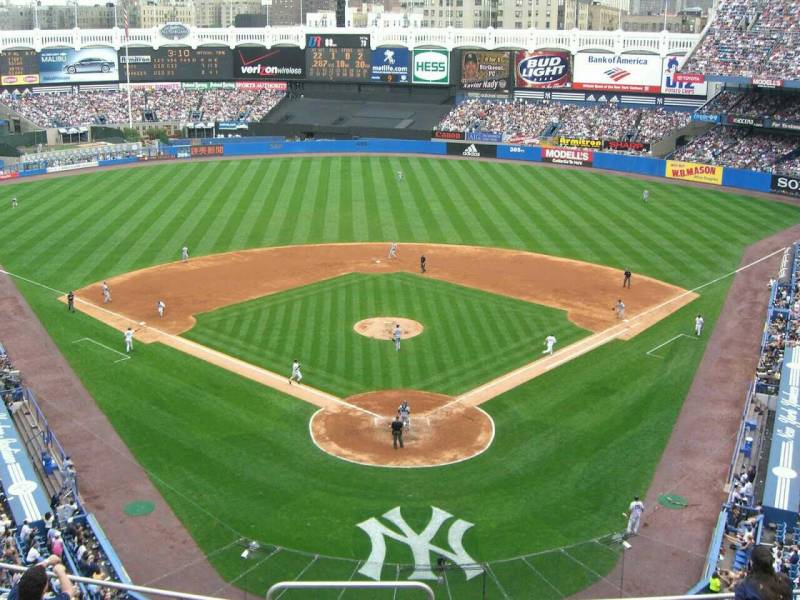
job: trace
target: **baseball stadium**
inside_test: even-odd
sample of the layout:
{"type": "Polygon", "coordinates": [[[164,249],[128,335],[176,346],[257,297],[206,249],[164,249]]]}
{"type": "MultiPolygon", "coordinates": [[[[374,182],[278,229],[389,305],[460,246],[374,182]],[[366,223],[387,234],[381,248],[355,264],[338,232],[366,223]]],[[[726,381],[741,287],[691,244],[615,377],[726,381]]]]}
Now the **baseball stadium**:
{"type": "Polygon", "coordinates": [[[197,27],[173,21],[149,28],[114,28],[0,30],[0,526],[3,532],[0,590],[12,600],[37,600],[50,591],[60,600],[343,598],[535,599],[692,597],[791,598],[800,587],[800,454],[792,447],[800,429],[800,9],[796,0],[717,0],[698,32],[656,31],[340,26],[197,27]]]}

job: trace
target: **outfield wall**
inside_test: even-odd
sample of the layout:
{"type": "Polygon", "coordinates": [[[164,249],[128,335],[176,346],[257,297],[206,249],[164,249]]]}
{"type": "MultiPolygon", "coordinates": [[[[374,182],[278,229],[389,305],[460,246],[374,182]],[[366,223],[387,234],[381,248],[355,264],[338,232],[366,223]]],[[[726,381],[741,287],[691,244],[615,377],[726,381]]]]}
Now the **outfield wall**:
{"type": "MultiPolygon", "coordinates": [[[[458,156],[471,159],[496,158],[528,162],[545,162],[566,166],[581,166],[613,171],[709,184],[767,193],[781,191],[800,196],[800,189],[780,189],[776,178],[770,174],[717,166],[666,160],[639,155],[609,153],[583,148],[575,148],[458,142],[376,139],[287,141],[274,138],[249,138],[208,138],[200,140],[177,142],[161,147],[165,157],[180,159],[266,155],[319,154],[406,154],[440,156],[458,156]]],[[[54,170],[50,168],[18,171],[20,177],[46,174],[54,170]]],[[[100,160],[100,167],[133,162],[138,159],[100,160]]],[[[96,167],[98,163],[87,163],[83,165],[70,165],[70,169],[96,167]]]]}

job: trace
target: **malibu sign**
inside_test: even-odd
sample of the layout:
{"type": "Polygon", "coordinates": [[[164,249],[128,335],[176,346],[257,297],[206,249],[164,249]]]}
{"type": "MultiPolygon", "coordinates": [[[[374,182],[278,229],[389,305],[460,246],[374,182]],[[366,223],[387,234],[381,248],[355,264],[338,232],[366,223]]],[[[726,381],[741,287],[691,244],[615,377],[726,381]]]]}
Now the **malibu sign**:
{"type": "Polygon", "coordinates": [[[444,50],[421,49],[413,51],[412,72],[412,83],[427,84],[445,85],[449,83],[450,68],[448,51],[444,50]]]}

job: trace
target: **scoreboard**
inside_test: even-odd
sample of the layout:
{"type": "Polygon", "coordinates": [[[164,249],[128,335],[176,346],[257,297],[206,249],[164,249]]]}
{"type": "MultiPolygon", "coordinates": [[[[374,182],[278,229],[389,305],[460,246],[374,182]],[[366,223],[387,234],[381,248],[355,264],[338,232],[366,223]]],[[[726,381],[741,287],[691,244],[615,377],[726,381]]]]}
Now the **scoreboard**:
{"type": "Polygon", "coordinates": [[[371,58],[372,51],[368,48],[321,47],[323,48],[307,48],[306,53],[306,72],[308,79],[327,81],[348,81],[353,82],[370,81],[371,73],[371,58]]]}
{"type": "Polygon", "coordinates": [[[0,53],[0,77],[4,86],[39,84],[39,54],[34,50],[8,50],[0,53]]]}
{"type": "Polygon", "coordinates": [[[233,56],[228,48],[172,48],[168,47],[156,50],[136,48],[126,57],[122,51],[119,56],[120,68],[120,82],[127,82],[126,68],[129,62],[131,82],[186,81],[206,81],[229,80],[233,78],[233,56]]]}
{"type": "Polygon", "coordinates": [[[308,34],[306,37],[306,48],[370,48],[370,34],[308,34]]]}

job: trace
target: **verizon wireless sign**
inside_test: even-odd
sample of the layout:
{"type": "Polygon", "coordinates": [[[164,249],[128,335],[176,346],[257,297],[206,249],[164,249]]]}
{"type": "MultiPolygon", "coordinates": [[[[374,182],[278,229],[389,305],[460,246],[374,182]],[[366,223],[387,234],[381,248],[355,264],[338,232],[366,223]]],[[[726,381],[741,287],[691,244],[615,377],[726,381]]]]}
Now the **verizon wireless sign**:
{"type": "Polygon", "coordinates": [[[253,80],[274,80],[275,81],[305,79],[305,57],[304,50],[299,48],[281,47],[268,49],[261,47],[237,47],[234,51],[234,71],[236,79],[253,80]]]}
{"type": "Polygon", "coordinates": [[[579,149],[555,147],[542,147],[542,161],[557,164],[577,166],[591,166],[593,162],[593,151],[586,149],[579,149]]]}

